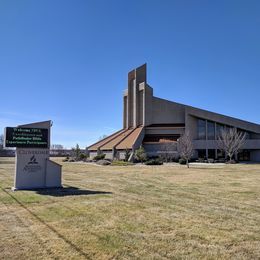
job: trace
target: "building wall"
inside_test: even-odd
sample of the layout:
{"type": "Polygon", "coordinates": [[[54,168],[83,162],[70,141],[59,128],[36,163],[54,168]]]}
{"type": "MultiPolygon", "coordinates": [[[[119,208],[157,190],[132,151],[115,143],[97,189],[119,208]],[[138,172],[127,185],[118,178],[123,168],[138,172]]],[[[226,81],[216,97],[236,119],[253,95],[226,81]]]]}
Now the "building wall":
{"type": "Polygon", "coordinates": [[[260,149],[258,150],[252,150],[250,153],[250,160],[256,162],[260,162],[260,149]]]}
{"type": "Polygon", "coordinates": [[[98,155],[97,151],[90,151],[89,153],[89,157],[91,160],[96,156],[98,155]]]}
{"type": "Polygon", "coordinates": [[[197,119],[194,117],[188,114],[186,108],[185,110],[185,128],[189,133],[191,138],[193,139],[197,139],[197,119]]]}
{"type": "Polygon", "coordinates": [[[155,128],[149,127],[148,126],[145,130],[145,134],[148,135],[158,135],[162,134],[167,135],[179,135],[177,134],[181,135],[184,134],[185,129],[183,128],[174,128],[176,129],[172,128],[172,129],[170,128],[166,129],[168,128],[153,127],[155,128]]]}
{"type": "Polygon", "coordinates": [[[144,126],[146,126],[152,124],[153,118],[153,90],[150,86],[146,85],[145,84],[144,93],[144,126]]]}
{"type": "Polygon", "coordinates": [[[195,108],[188,106],[186,106],[186,115],[188,115],[212,121],[222,124],[233,126],[241,129],[260,134],[260,125],[253,123],[234,118],[219,114],[201,109],[195,108]]]}
{"type": "Polygon", "coordinates": [[[102,151],[103,154],[105,154],[105,159],[111,159],[112,161],[113,157],[113,152],[111,151],[102,151]]]}
{"type": "Polygon", "coordinates": [[[165,143],[159,143],[157,144],[144,144],[144,148],[148,156],[161,156],[165,154],[166,153],[171,154],[177,157],[178,157],[177,147],[173,145],[173,148],[171,149],[167,148],[167,144],[165,143]]]}
{"type": "Polygon", "coordinates": [[[152,123],[155,124],[162,124],[181,123],[185,124],[185,106],[177,103],[172,102],[155,97],[153,97],[152,108],[152,123]]]}

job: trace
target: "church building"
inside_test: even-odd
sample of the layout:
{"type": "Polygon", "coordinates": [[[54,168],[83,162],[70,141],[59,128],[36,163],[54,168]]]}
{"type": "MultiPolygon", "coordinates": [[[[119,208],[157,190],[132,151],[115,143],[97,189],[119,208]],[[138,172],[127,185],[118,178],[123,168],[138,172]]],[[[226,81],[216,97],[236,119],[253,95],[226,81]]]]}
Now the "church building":
{"type": "MultiPolygon", "coordinates": [[[[243,161],[256,161],[260,162],[260,125],[235,118],[174,102],[163,99],[153,96],[153,89],[147,82],[146,63],[128,73],[128,87],[125,91],[123,97],[123,125],[122,129],[87,148],[91,158],[101,153],[106,154],[106,158],[111,159],[124,159],[125,151],[127,149],[131,151],[130,160],[135,152],[142,144],[149,156],[159,156],[164,153],[167,147],[174,147],[179,137],[187,130],[193,141],[194,154],[194,158],[203,158],[222,159],[226,156],[218,147],[217,139],[223,129],[233,127],[240,131],[246,133],[246,140],[240,152],[236,155],[238,160],[243,161]]],[[[176,154],[177,151],[170,151],[176,154]]]]}

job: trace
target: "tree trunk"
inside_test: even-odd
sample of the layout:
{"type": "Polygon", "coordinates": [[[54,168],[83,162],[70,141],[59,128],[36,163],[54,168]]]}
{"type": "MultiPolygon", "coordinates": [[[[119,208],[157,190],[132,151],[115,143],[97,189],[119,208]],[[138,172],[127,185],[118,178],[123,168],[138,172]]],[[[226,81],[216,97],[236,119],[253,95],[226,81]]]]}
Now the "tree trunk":
{"type": "Polygon", "coordinates": [[[189,162],[190,161],[186,160],[186,164],[189,169],[189,162]]]}

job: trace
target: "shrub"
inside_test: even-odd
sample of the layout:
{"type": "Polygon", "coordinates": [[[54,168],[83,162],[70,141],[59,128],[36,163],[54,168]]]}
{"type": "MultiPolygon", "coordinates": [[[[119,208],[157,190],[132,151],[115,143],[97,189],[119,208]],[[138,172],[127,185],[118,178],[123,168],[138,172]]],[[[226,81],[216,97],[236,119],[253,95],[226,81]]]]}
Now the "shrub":
{"type": "Polygon", "coordinates": [[[182,158],[180,159],[179,160],[179,164],[184,165],[186,165],[186,160],[182,158]]]}
{"type": "Polygon", "coordinates": [[[140,146],[140,148],[135,151],[135,158],[142,163],[147,160],[147,155],[144,148],[142,147],[144,146],[140,146]]]}
{"type": "Polygon", "coordinates": [[[161,165],[164,163],[159,159],[151,159],[147,161],[146,160],[145,165],[161,165]]]}
{"type": "Polygon", "coordinates": [[[133,163],[131,162],[122,161],[118,160],[114,160],[116,161],[112,161],[111,165],[114,166],[126,166],[133,165],[133,163]]]}
{"type": "Polygon", "coordinates": [[[79,156],[80,160],[82,160],[86,159],[87,155],[83,153],[82,154],[81,152],[79,156]]]}
{"type": "Polygon", "coordinates": [[[99,160],[103,160],[104,159],[106,155],[104,154],[100,154],[96,156],[93,158],[93,159],[97,161],[99,160]]]}
{"type": "Polygon", "coordinates": [[[80,154],[80,148],[78,144],[77,143],[75,148],[72,148],[73,156],[74,156],[76,161],[78,161],[80,157],[79,158],[80,154]]]}

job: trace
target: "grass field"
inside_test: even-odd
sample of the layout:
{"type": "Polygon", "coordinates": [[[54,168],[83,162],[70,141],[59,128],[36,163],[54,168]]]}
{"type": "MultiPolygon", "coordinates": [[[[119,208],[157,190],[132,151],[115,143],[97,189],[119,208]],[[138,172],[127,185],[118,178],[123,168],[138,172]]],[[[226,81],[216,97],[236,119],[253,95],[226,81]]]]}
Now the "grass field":
{"type": "Polygon", "coordinates": [[[0,158],[0,259],[202,259],[260,259],[260,165],[227,165],[222,168],[192,168],[188,169],[184,166],[126,166],[97,166],[80,163],[63,163],[63,182],[65,189],[61,191],[10,191],[13,182],[14,164],[13,159],[0,158]]]}

